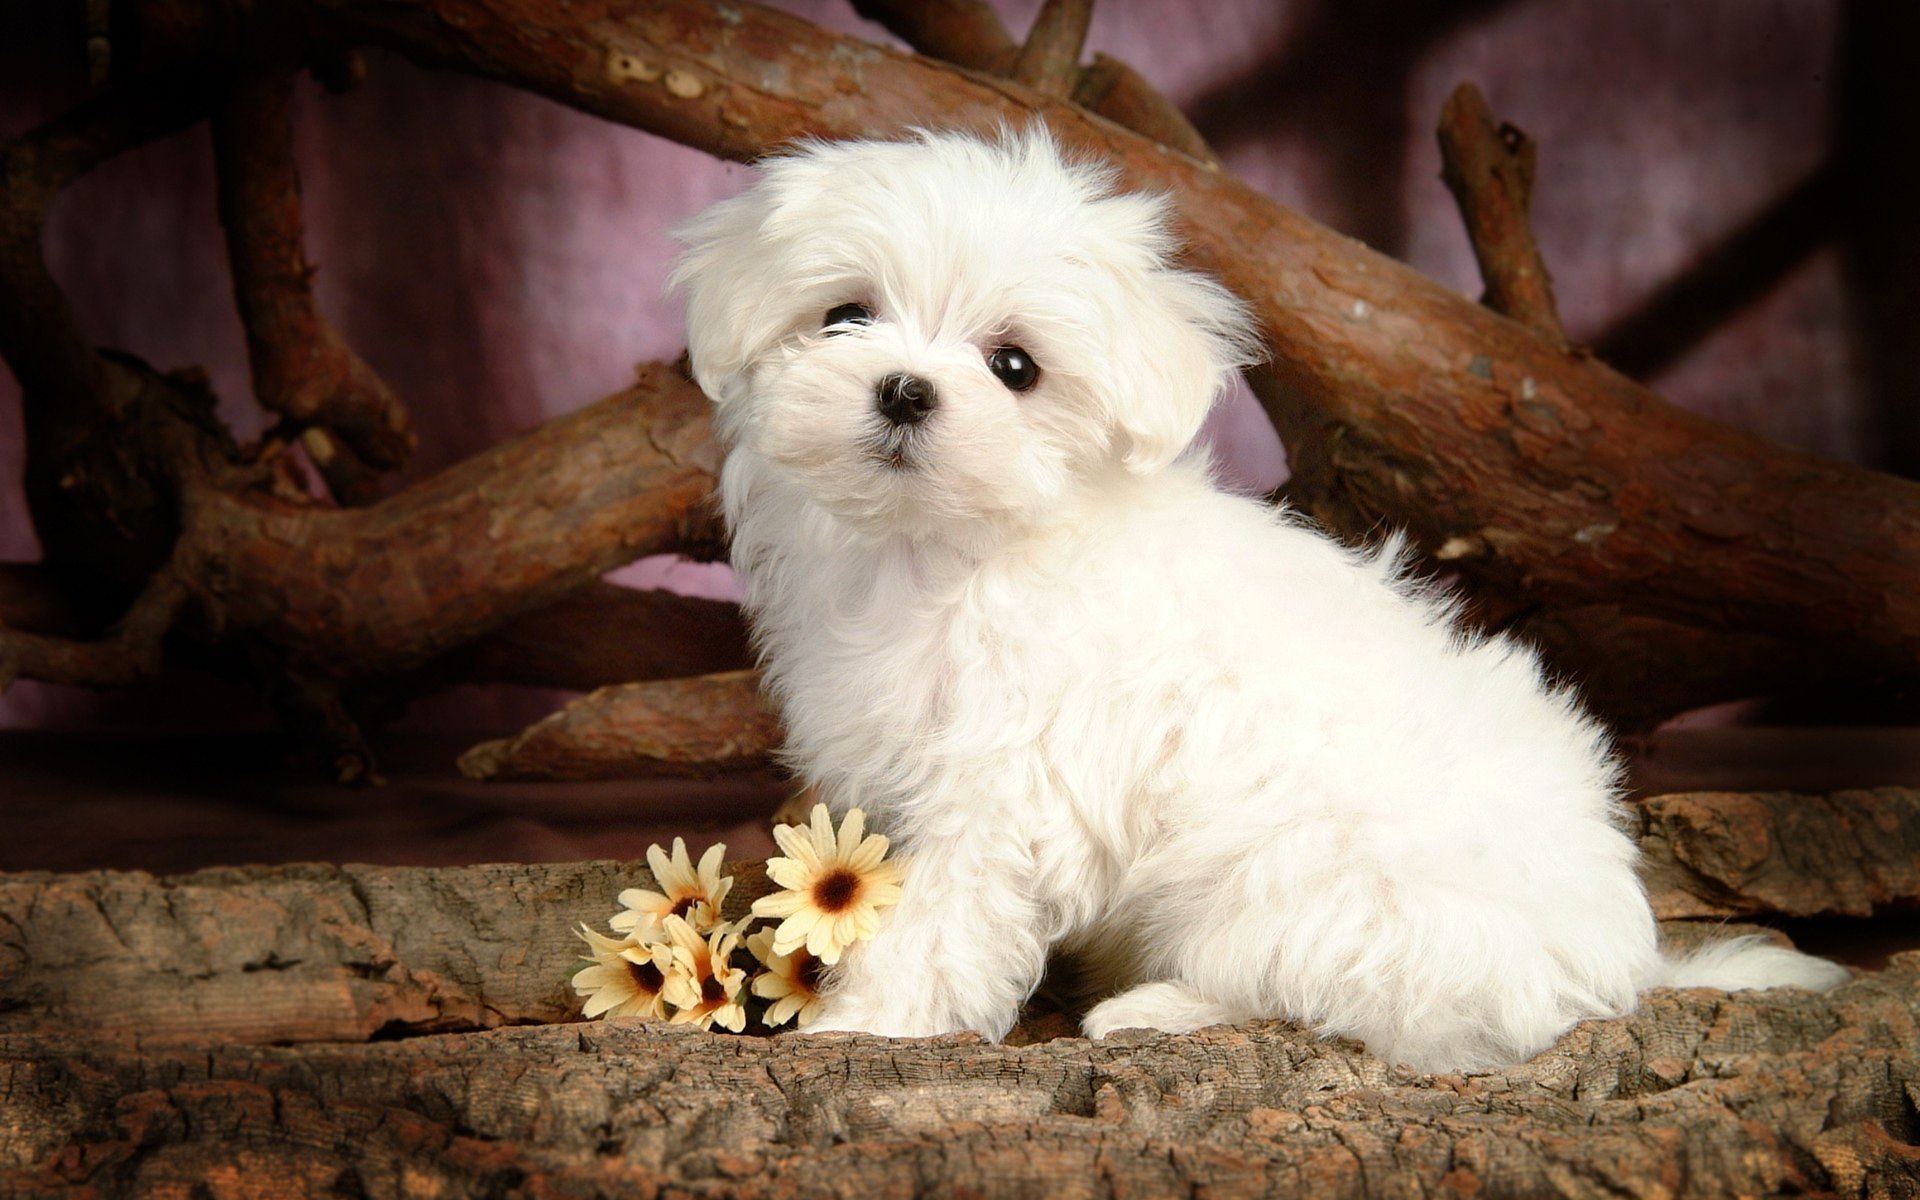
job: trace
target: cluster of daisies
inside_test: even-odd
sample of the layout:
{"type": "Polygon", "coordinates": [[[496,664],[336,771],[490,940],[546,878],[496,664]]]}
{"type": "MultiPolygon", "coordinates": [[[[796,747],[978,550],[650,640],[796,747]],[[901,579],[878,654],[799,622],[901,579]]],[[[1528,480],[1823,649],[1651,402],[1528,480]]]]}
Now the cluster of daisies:
{"type": "Polygon", "coordinates": [[[759,1015],[766,1027],[809,1024],[818,1010],[823,973],[853,944],[871,937],[880,928],[881,914],[899,900],[903,866],[886,860],[887,838],[864,834],[864,814],[853,808],[837,831],[825,805],[817,805],[806,827],[778,826],[773,834],[784,855],[767,860],[767,876],[782,889],[755,901],[748,916],[730,923],[720,916],[734,879],[719,873],[726,847],[713,845],[694,866],[682,839],[675,838],[671,856],[655,844],[646,856],[658,890],[631,888],[617,896],[622,909],[608,921],[614,937],[580,925],[578,933],[590,952],[571,979],[586,1016],[632,1016],[743,1032],[748,1020],[749,995],[768,1002],[759,1015]],[[779,921],[749,933],[749,927],[760,917],[779,921]]]}

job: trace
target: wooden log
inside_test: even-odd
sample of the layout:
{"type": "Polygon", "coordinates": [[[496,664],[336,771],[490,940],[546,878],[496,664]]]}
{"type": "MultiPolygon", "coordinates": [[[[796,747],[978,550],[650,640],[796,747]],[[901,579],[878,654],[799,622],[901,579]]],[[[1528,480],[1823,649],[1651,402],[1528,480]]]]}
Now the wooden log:
{"type": "MultiPolygon", "coordinates": [[[[578,922],[603,925],[622,887],[651,885],[643,863],[592,862],[437,868],[302,865],[213,869],[172,877],[123,872],[0,874],[0,1032],[92,1031],[100,1036],[241,1041],[354,1040],[387,1033],[473,1029],[567,1018],[575,1011],[564,981],[576,948],[567,931],[578,922]]],[[[1920,822],[1914,793],[1889,791],[1808,797],[1712,793],[1660,798],[1637,805],[1651,903],[1662,916],[1723,917],[1737,912],[1794,915],[1843,914],[1920,901],[1914,877],[1920,822]],[[1788,870],[1804,872],[1804,880],[1779,886],[1788,870]],[[1717,865],[1757,863],[1744,874],[1717,865]]],[[[769,887],[760,863],[729,862],[736,879],[726,914],[735,919],[769,887]]],[[[1674,926],[1673,945],[1693,945],[1699,933],[1674,926]]]]}
{"type": "Polygon", "coordinates": [[[1633,805],[1643,857],[1642,869],[1657,916],[1665,918],[1838,915],[1864,917],[1891,909],[1920,907],[1920,791],[1901,787],[1814,795],[1786,793],[1686,793],[1653,797],[1633,805]]]}
{"type": "MultiPolygon", "coordinates": [[[[300,865],[211,869],[163,879],[139,872],[0,874],[0,1033],[78,1032],[151,1044],[343,1041],[573,1019],[579,1007],[566,982],[580,946],[570,930],[582,921],[603,931],[623,888],[654,885],[644,864],[600,861],[574,864],[514,864],[448,868],[300,865]]],[[[737,881],[724,915],[737,920],[769,886],[758,863],[732,863],[737,881]]]]}
{"type": "Polygon", "coordinates": [[[1920,1092],[1920,957],[1905,955],[1889,970],[1821,996],[1789,990],[1728,996],[1702,991],[1655,993],[1634,1018],[1584,1023],[1526,1065],[1472,1076],[1424,1076],[1386,1065],[1350,1042],[1322,1042],[1285,1023],[1007,1047],[955,1036],[905,1043],[854,1035],[733,1037],[626,1019],[352,1045],[137,1047],[88,1035],[0,1035],[0,1191],[10,1196],[201,1195],[340,1196],[935,1196],[1292,1195],[1336,1198],[1388,1195],[1558,1196],[1908,1195],[1920,1164],[1913,1140],[1913,1097],[1920,1092]]]}
{"type": "MultiPolygon", "coordinates": [[[[716,555],[723,540],[717,514],[708,502],[717,465],[706,398],[673,365],[644,366],[632,388],[532,430],[373,505],[350,509],[326,508],[191,482],[188,532],[179,538],[169,578],[187,588],[206,637],[261,649],[292,678],[336,683],[389,676],[417,667],[521,614],[558,602],[607,571],[649,554],[677,552],[716,555]]],[[[0,629],[0,655],[47,660],[58,650],[0,629]]],[[[80,644],[66,657],[101,658],[98,683],[118,681],[122,675],[110,652],[80,644]]],[[[90,682],[61,671],[62,681],[90,682]]]]}
{"type": "Polygon", "coordinates": [[[780,719],[763,695],[757,669],[605,687],[567,705],[513,737],[477,744],[459,759],[460,770],[470,778],[493,780],[584,780],[617,778],[702,777],[767,770],[780,741],[780,719]]]}

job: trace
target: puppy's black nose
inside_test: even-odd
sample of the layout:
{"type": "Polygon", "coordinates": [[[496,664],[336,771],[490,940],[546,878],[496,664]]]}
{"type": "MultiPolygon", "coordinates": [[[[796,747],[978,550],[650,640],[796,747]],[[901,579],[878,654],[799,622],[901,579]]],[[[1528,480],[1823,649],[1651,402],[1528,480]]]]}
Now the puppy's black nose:
{"type": "Polygon", "coordinates": [[[932,383],[918,377],[904,374],[891,374],[881,379],[876,388],[878,410],[889,422],[896,425],[913,425],[923,420],[937,407],[937,395],[932,383]]]}

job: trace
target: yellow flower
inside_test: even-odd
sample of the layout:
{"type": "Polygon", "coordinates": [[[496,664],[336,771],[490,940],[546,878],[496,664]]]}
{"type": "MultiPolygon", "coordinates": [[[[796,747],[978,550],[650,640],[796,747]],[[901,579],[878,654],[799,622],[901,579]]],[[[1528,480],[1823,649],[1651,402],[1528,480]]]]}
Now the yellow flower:
{"type": "Polygon", "coordinates": [[[864,815],[857,807],[849,811],[836,838],[829,812],[823,804],[813,808],[810,828],[778,826],[773,835],[786,856],[768,859],[767,875],[785,890],[758,899],[752,907],[753,916],[782,918],[770,945],[776,954],[788,954],[801,947],[828,965],[837,963],[843,951],[854,942],[870,938],[880,927],[880,911],[899,902],[903,867],[883,861],[889,842],[880,834],[862,838],[864,815]]]}
{"type": "Polygon", "coordinates": [[[665,945],[643,946],[630,941],[608,938],[582,924],[577,933],[589,945],[592,964],[574,974],[571,986],[584,1000],[583,1015],[591,1019],[602,1015],[634,1016],[657,1020],[665,1015],[663,990],[672,957],[665,945]]]}
{"type": "Polygon", "coordinates": [[[692,865],[683,839],[675,837],[671,859],[657,844],[650,847],[646,857],[659,891],[629,887],[616,897],[625,908],[608,922],[614,930],[624,932],[638,940],[652,940],[667,915],[680,916],[702,933],[718,924],[723,903],[732,886],[734,877],[718,874],[725,852],[724,844],[715,844],[703,855],[697,869],[692,865]]]}
{"type": "Polygon", "coordinates": [[[747,938],[746,946],[766,969],[756,975],[751,984],[752,994],[774,1001],[763,1016],[764,1024],[770,1027],[783,1024],[797,1014],[797,1027],[804,1027],[812,1021],[821,1004],[820,987],[825,966],[820,959],[801,948],[784,955],[773,951],[774,929],[763,928],[747,938]]]}
{"type": "Polygon", "coordinates": [[[672,959],[663,991],[666,1001],[676,1009],[670,1019],[671,1023],[696,1023],[707,1030],[716,1024],[737,1033],[746,1025],[742,994],[747,972],[731,964],[731,958],[741,939],[737,926],[721,925],[704,938],[683,918],[670,914],[660,924],[672,959]]]}

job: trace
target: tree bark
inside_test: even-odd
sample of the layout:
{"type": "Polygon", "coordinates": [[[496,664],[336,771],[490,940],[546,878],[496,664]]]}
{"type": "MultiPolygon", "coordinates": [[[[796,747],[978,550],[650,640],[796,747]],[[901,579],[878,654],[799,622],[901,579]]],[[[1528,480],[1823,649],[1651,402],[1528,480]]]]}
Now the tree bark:
{"type": "Polygon", "coordinates": [[[1425,1076],[1388,1066],[1349,1041],[1322,1042],[1285,1023],[1003,1047],[955,1036],[905,1044],[857,1035],[734,1037],[624,1019],[354,1045],[140,1047],[90,1034],[0,1035],[0,1192],[24,1197],[117,1194],[389,1195],[740,1196],[1472,1195],[1486,1197],[1653,1195],[1681,1198],[1797,1193],[1891,1197],[1909,1193],[1919,1168],[1913,1098],[1919,1091],[1920,960],[1908,954],[1887,971],[1828,994],[1655,992],[1633,1018],[1584,1023],[1528,1064],[1475,1076],[1425,1076]]]}
{"type": "Polygon", "coordinates": [[[1643,857],[1642,868],[1657,915],[1664,918],[1736,917],[1766,914],[1801,917],[1835,914],[1863,918],[1886,910],[1920,908],[1920,791],[1899,787],[1816,796],[1787,793],[1688,793],[1655,797],[1633,805],[1643,857]]]}

